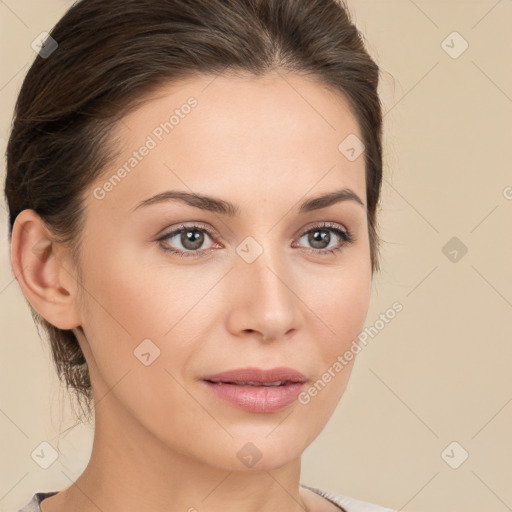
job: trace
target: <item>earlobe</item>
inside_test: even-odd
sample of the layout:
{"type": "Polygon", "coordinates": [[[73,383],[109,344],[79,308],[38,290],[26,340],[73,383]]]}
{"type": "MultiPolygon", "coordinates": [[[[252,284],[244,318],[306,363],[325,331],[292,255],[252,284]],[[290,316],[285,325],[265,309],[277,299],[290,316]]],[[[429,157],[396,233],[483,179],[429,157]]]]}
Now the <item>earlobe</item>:
{"type": "Polygon", "coordinates": [[[78,313],[76,296],[78,284],[73,276],[73,271],[66,256],[66,250],[53,241],[48,230],[40,217],[34,210],[27,209],[20,212],[15,221],[12,232],[11,249],[11,262],[14,274],[26,298],[38,313],[50,323],[61,329],[71,329],[81,324],[78,313]]]}

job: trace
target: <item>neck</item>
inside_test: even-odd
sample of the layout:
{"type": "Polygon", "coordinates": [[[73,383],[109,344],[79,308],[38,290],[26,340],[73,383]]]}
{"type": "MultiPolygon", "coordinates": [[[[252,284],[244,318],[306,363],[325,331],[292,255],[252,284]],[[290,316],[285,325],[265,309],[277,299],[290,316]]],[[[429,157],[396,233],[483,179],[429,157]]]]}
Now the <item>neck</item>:
{"type": "Polygon", "coordinates": [[[77,512],[119,511],[128,512],[221,512],[227,508],[243,512],[269,512],[277,510],[285,512],[308,512],[300,485],[300,458],[293,460],[278,468],[251,469],[223,468],[209,465],[185,450],[171,449],[119,405],[112,395],[108,400],[102,400],[96,407],[94,438],[92,453],[87,467],[75,483],[61,493],[62,509],[71,509],[77,512]]]}

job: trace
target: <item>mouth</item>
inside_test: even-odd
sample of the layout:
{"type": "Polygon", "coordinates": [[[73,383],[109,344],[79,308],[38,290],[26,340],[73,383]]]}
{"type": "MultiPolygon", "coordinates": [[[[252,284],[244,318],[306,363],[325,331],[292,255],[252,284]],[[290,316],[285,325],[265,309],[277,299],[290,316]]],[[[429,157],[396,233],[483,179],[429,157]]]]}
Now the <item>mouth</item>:
{"type": "Polygon", "coordinates": [[[272,382],[242,381],[217,381],[205,379],[205,381],[214,384],[228,384],[242,386],[272,387],[281,386],[297,383],[292,381],[283,380],[272,382]]]}
{"type": "Polygon", "coordinates": [[[202,380],[209,390],[222,400],[236,407],[250,412],[261,413],[269,413],[276,412],[292,404],[306,384],[307,380],[303,374],[290,368],[277,368],[266,370],[255,368],[244,368],[205,377],[202,380]]]}

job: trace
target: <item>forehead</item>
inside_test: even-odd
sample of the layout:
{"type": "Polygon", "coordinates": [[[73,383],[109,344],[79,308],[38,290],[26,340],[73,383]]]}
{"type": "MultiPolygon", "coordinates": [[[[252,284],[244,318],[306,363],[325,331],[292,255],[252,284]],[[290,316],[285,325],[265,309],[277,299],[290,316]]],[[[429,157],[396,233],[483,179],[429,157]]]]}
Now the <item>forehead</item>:
{"type": "Polygon", "coordinates": [[[122,178],[112,187],[107,199],[123,197],[128,209],[143,197],[163,191],[163,187],[213,193],[223,198],[231,187],[238,196],[244,192],[255,194],[273,187],[300,197],[318,183],[318,191],[343,186],[351,188],[364,197],[365,181],[363,156],[352,161],[340,151],[340,144],[348,137],[363,138],[346,97],[315,80],[279,71],[262,77],[223,75],[219,76],[201,75],[161,87],[119,123],[113,134],[119,146],[119,157],[102,178],[100,184],[123,167],[122,178]]]}
{"type": "Polygon", "coordinates": [[[277,132],[280,143],[297,136],[317,142],[315,135],[336,134],[335,139],[345,132],[350,132],[362,138],[358,124],[346,96],[340,91],[335,91],[314,77],[307,77],[280,71],[275,71],[259,77],[244,74],[206,75],[197,75],[178,82],[160,86],[147,97],[139,108],[124,117],[120,129],[127,126],[147,132],[154,128],[155,120],[170,121],[173,113],[180,117],[173,120],[173,138],[178,141],[181,135],[190,138],[190,130],[177,129],[182,120],[189,116],[188,125],[192,125],[197,139],[207,134],[210,138],[216,135],[210,131],[213,126],[219,138],[229,134],[246,136],[249,141],[256,133],[270,141],[277,132]],[[185,107],[192,97],[198,105],[192,109],[185,107]],[[279,131],[285,127],[289,129],[284,132],[279,131]]]}

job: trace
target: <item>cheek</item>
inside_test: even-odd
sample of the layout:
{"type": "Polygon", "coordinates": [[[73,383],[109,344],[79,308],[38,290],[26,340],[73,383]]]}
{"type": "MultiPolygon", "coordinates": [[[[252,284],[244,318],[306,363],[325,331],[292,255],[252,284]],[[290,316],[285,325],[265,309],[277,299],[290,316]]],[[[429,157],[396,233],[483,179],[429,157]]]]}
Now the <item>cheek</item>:
{"type": "Polygon", "coordinates": [[[336,301],[332,301],[331,307],[334,329],[345,342],[348,339],[352,340],[359,334],[363,327],[367,314],[370,300],[371,280],[370,274],[363,270],[360,272],[355,272],[344,276],[338,286],[336,301]]]}
{"type": "Polygon", "coordinates": [[[87,317],[84,321],[84,328],[94,359],[94,365],[90,365],[91,379],[99,397],[108,396],[113,400],[108,407],[118,403],[115,399],[150,429],[159,427],[169,428],[176,433],[187,435],[186,429],[193,417],[202,414],[200,409],[179,383],[183,381],[183,373],[194,351],[189,341],[194,313],[191,309],[201,295],[206,293],[213,283],[198,284],[201,289],[193,288],[190,292],[190,274],[187,287],[183,273],[160,267],[152,266],[136,258],[123,256],[122,252],[111,251],[110,256],[101,261],[97,260],[86,278],[87,317]],[[182,411],[179,416],[175,414],[176,410],[182,411]]]}
{"type": "Polygon", "coordinates": [[[368,253],[361,251],[354,251],[337,266],[328,267],[318,269],[314,274],[310,272],[307,281],[303,281],[305,287],[303,292],[307,305],[311,309],[313,318],[320,320],[312,322],[324,333],[318,338],[324,340],[320,345],[325,355],[332,358],[333,354],[337,355],[346,348],[360,333],[364,326],[369,307],[371,291],[371,271],[368,253]]]}
{"type": "Polygon", "coordinates": [[[315,348],[318,355],[318,372],[310,385],[299,398],[299,407],[303,407],[312,433],[311,441],[328,421],[346,389],[357,355],[358,336],[363,329],[369,306],[371,279],[364,265],[348,266],[331,273],[331,279],[318,280],[312,310],[316,315],[311,316],[311,324],[316,326],[316,331],[310,333],[311,338],[318,341],[315,348]],[[316,321],[315,316],[319,317],[322,321],[316,321]]]}
{"type": "Polygon", "coordinates": [[[308,422],[315,425],[314,429],[321,429],[328,420],[346,389],[357,355],[358,336],[363,329],[369,306],[371,291],[371,273],[369,253],[365,251],[363,246],[361,250],[352,252],[337,266],[318,268],[314,273],[302,274],[309,277],[302,280],[302,296],[311,313],[308,319],[308,338],[315,340],[315,345],[311,352],[313,358],[317,356],[317,373],[311,384],[299,398],[299,407],[304,407],[308,412],[308,422]]]}
{"type": "Polygon", "coordinates": [[[85,263],[88,270],[85,280],[87,311],[83,324],[98,368],[105,383],[112,385],[129,370],[134,374],[142,372],[145,378],[154,373],[146,370],[160,367],[159,379],[166,378],[162,368],[168,368],[174,375],[185,369],[194,349],[190,341],[194,330],[200,332],[202,323],[207,322],[210,315],[203,310],[209,299],[204,300],[218,280],[219,272],[213,272],[206,266],[186,266],[181,268],[167,264],[165,258],[156,257],[153,251],[138,252],[134,247],[110,247],[108,254],[97,258],[90,258],[85,263]],[[144,362],[154,361],[145,367],[144,362]]]}

